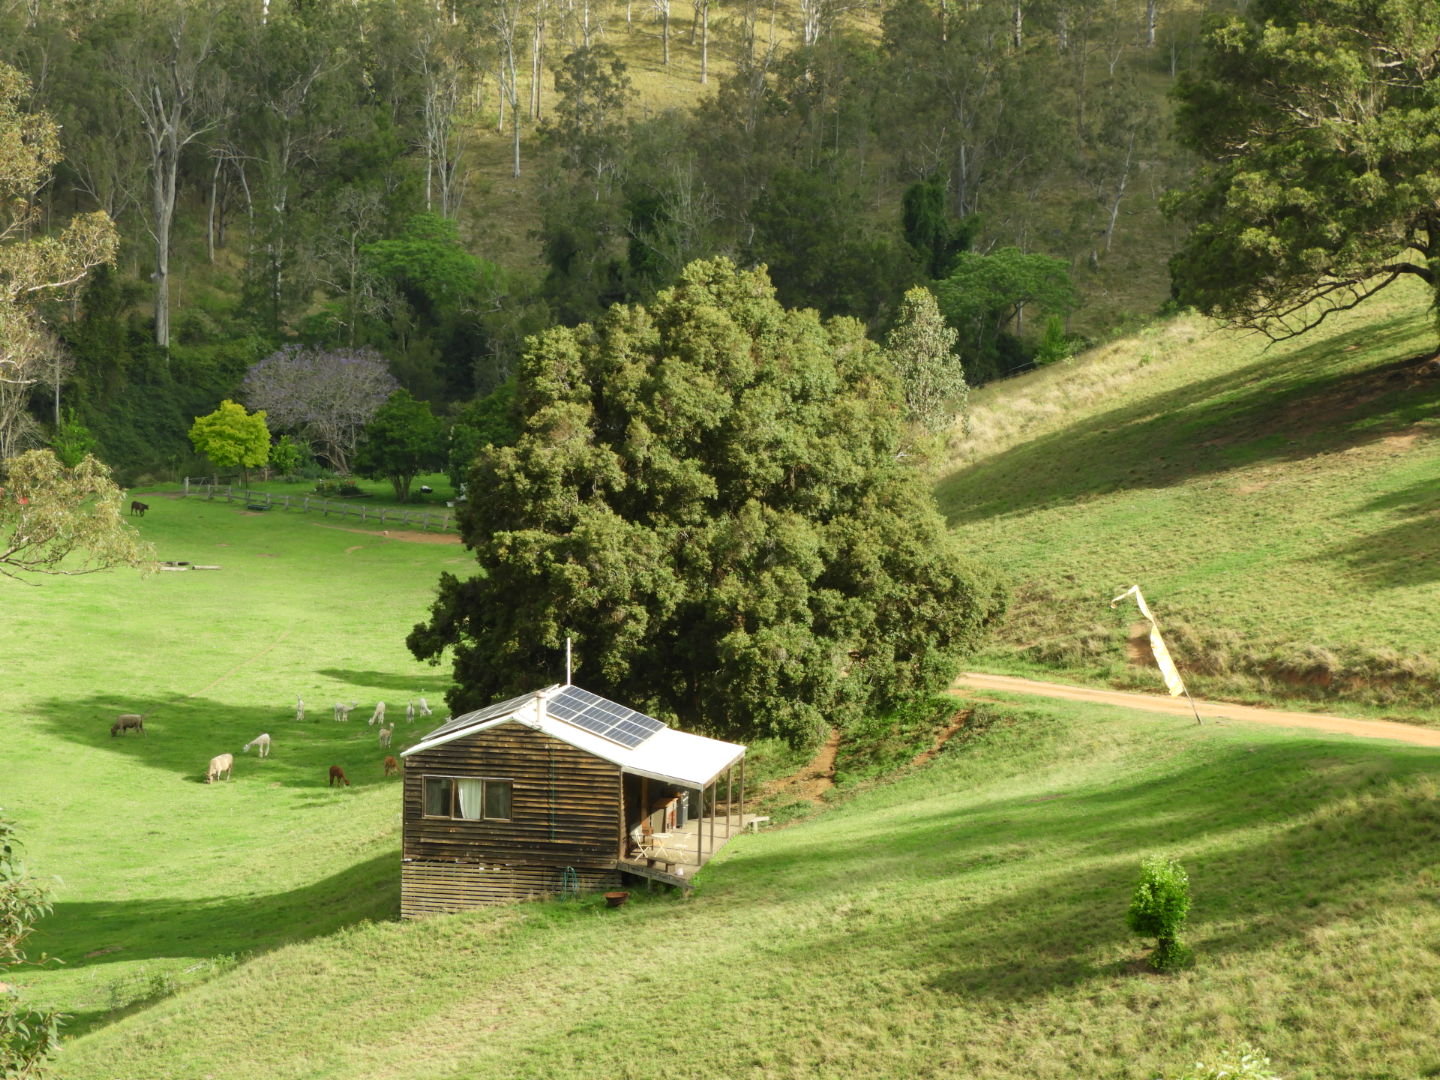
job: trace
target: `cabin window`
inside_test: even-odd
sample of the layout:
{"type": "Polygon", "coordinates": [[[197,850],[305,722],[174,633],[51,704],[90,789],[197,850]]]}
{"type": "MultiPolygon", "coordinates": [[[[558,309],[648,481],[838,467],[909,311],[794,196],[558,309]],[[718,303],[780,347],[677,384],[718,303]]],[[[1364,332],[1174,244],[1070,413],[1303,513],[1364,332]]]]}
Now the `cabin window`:
{"type": "Polygon", "coordinates": [[[508,780],[435,776],[424,776],[423,781],[424,816],[468,820],[508,820],[511,816],[513,782],[508,780]]]}

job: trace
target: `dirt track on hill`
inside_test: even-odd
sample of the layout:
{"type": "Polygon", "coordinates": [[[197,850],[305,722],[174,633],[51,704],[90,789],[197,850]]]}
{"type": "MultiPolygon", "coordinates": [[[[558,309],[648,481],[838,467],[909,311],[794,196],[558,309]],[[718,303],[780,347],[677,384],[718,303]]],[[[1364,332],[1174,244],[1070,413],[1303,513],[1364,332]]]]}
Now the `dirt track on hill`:
{"type": "MultiPolygon", "coordinates": [[[[1393,722],[1344,718],[1327,715],[1268,709],[1229,703],[1210,702],[1197,699],[1194,704],[1203,720],[1254,723],[1280,727],[1298,728],[1399,741],[1416,745],[1440,748],[1440,730],[1393,722]]],[[[1104,704],[1156,713],[1194,718],[1190,702],[1183,698],[1095,689],[1014,677],[964,672],[951,688],[962,691],[998,691],[1104,704]]]]}

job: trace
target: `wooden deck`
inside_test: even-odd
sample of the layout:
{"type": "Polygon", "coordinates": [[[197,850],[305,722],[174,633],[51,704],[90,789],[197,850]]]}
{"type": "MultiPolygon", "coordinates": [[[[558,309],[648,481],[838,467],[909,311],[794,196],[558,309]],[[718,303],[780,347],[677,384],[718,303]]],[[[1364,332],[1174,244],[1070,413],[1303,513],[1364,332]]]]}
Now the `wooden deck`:
{"type": "Polygon", "coordinates": [[[760,815],[735,813],[726,818],[723,814],[715,817],[691,818],[686,824],[666,833],[656,833],[647,851],[648,858],[639,858],[633,851],[618,863],[618,869],[624,872],[688,889],[695,874],[733,837],[767,818],[760,815]]]}

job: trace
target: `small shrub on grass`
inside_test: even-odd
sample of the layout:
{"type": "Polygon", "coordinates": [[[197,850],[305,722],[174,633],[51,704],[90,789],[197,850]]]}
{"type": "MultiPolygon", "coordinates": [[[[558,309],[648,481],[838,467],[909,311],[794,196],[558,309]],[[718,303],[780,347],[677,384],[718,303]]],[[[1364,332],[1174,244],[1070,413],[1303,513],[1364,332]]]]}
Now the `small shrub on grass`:
{"type": "Polygon", "coordinates": [[[1156,971],[1175,971],[1193,964],[1193,954],[1179,939],[1179,933],[1187,917],[1190,905],[1189,879],[1183,868],[1176,861],[1154,856],[1144,861],[1127,916],[1127,925],[1138,935],[1157,938],[1157,946],[1149,962],[1156,971]]]}
{"type": "MultiPolygon", "coordinates": [[[[1174,1075],[1173,1080],[1282,1080],[1272,1069],[1270,1060],[1258,1050],[1246,1044],[1238,1047],[1229,1047],[1221,1051],[1217,1055],[1195,1063],[1182,1073],[1174,1075]]],[[[1160,1080],[1172,1080],[1167,1076],[1160,1080]]]]}

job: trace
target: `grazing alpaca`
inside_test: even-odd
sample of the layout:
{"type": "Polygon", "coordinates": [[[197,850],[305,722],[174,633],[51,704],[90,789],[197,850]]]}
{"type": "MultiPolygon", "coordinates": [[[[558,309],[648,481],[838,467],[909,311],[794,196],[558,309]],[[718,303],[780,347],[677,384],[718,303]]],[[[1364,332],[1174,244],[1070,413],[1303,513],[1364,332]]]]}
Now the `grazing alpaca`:
{"type": "Polygon", "coordinates": [[[383,748],[388,748],[390,744],[394,728],[392,724],[392,728],[382,728],[379,732],[379,745],[383,748]]]}
{"type": "Polygon", "coordinates": [[[130,503],[130,514],[133,516],[144,516],[145,512],[149,509],[148,505],[137,500],[130,503]]]}
{"type": "Polygon", "coordinates": [[[418,698],[419,711],[421,715],[428,717],[432,715],[432,712],[423,694],[418,698]]]}
{"type": "Polygon", "coordinates": [[[303,698],[297,695],[296,718],[295,716],[296,721],[303,721],[305,717],[305,710],[303,698]]]}
{"type": "Polygon", "coordinates": [[[350,713],[357,705],[357,703],[351,703],[337,702],[335,707],[336,711],[335,720],[343,722],[348,722],[350,713]]]}
{"type": "Polygon", "coordinates": [[[111,732],[112,737],[130,730],[135,730],[144,735],[143,714],[121,714],[112,725],[111,732]]]}
{"type": "Polygon", "coordinates": [[[407,706],[406,715],[407,723],[414,723],[416,713],[415,706],[413,701],[407,701],[407,706]]]}
{"type": "Polygon", "coordinates": [[[383,725],[385,719],[386,705],[383,700],[376,705],[369,722],[371,726],[375,725],[377,722],[383,725]]]}
{"type": "Polygon", "coordinates": [[[233,754],[226,753],[213,757],[209,763],[205,783],[211,783],[218,779],[223,772],[227,781],[232,779],[233,759],[233,754]]]}
{"type": "Polygon", "coordinates": [[[252,746],[258,746],[258,757],[263,758],[268,757],[271,747],[271,736],[267,733],[262,733],[243,747],[243,752],[248,752],[252,746]]]}
{"type": "Polygon", "coordinates": [[[350,786],[350,782],[346,776],[342,767],[335,765],[329,766],[329,786],[334,787],[337,781],[341,783],[345,786],[350,786]]]}
{"type": "Polygon", "coordinates": [[[400,766],[395,756],[387,755],[384,759],[383,765],[384,769],[384,775],[387,777],[398,773],[400,766]]]}

